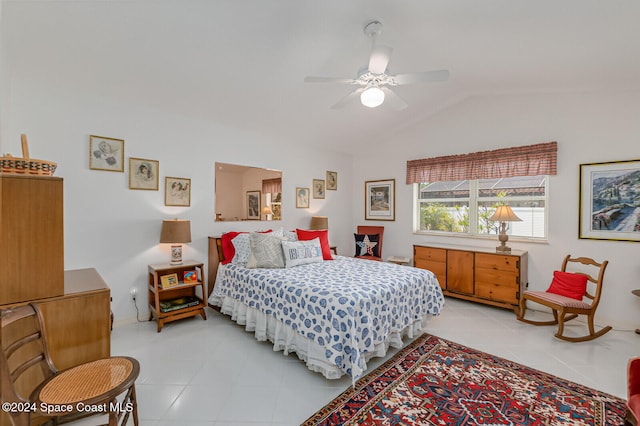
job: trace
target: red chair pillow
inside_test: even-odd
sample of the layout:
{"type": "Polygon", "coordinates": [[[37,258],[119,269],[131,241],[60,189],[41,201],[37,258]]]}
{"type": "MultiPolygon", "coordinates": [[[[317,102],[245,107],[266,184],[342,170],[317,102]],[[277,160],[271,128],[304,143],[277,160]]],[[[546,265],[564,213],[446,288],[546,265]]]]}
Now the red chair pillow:
{"type": "Polygon", "coordinates": [[[308,230],[296,229],[298,240],[303,241],[307,241],[311,240],[315,238],[319,238],[323,257],[323,260],[333,260],[329,243],[328,238],[328,230],[308,230]]]}
{"type": "Polygon", "coordinates": [[[547,291],[548,292],[564,296],[578,300],[582,300],[586,290],[587,282],[587,278],[585,275],[559,271],[554,271],[554,276],[550,286],[547,291]]]}

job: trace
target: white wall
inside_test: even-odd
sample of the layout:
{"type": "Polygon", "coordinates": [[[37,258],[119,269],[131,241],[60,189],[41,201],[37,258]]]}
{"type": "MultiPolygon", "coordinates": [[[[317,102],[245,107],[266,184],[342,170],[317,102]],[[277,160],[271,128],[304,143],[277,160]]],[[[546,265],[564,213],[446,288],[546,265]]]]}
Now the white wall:
{"type": "MultiPolygon", "coordinates": [[[[302,150],[287,141],[273,141],[239,130],[147,109],[107,102],[88,93],[75,93],[72,88],[58,88],[32,80],[27,81],[16,78],[11,81],[11,99],[1,99],[10,112],[5,131],[9,138],[2,146],[6,151],[20,154],[20,133],[28,134],[31,157],[58,162],[55,175],[64,178],[65,269],[95,267],[110,287],[113,299],[112,307],[117,321],[132,321],[136,314],[128,292],[136,286],[140,294],[145,295],[147,264],[169,261],[169,248],[158,243],[162,219],[175,217],[191,220],[192,242],[184,247],[183,258],[206,262],[208,237],[230,230],[256,230],[274,226],[289,229],[307,227],[313,213],[330,216],[331,242],[340,248],[350,244],[351,190],[351,157],[327,152],[302,150]],[[279,222],[214,222],[214,165],[216,161],[283,170],[283,220],[279,222]],[[89,134],[125,139],[125,173],[89,170],[89,134]],[[159,161],[160,191],[128,190],[128,160],[129,156],[159,161]],[[313,178],[324,178],[326,170],[338,171],[341,185],[338,191],[328,191],[324,200],[311,200],[310,209],[295,209],[295,187],[311,187],[313,178]],[[164,176],[191,178],[191,207],[164,207],[164,176]]],[[[143,295],[138,304],[141,319],[147,319],[148,311],[143,295]]]]}
{"type": "Polygon", "coordinates": [[[378,223],[385,224],[384,255],[412,255],[412,244],[442,243],[476,247],[495,247],[495,241],[413,235],[412,230],[412,186],[405,184],[406,160],[471,152],[553,141],[558,141],[558,174],[550,178],[549,231],[548,245],[510,241],[510,247],[529,251],[529,288],[534,289],[547,289],[553,269],[559,269],[562,258],[567,254],[586,256],[610,261],[605,277],[605,285],[596,323],[611,323],[628,329],[640,325],[640,299],[630,294],[632,289],[640,288],[640,243],[578,239],[579,165],[585,163],[640,159],[639,139],[640,131],[640,92],[604,93],[479,96],[469,98],[438,113],[407,129],[398,131],[392,140],[380,141],[377,149],[371,150],[369,155],[360,155],[355,160],[353,188],[356,202],[353,210],[355,223],[364,223],[362,187],[365,180],[396,178],[396,222],[378,223]]]}

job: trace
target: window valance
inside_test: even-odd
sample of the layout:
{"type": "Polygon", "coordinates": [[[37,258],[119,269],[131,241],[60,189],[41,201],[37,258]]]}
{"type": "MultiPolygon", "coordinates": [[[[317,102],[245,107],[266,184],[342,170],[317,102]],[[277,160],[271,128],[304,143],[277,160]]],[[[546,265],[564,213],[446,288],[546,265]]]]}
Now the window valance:
{"type": "Polygon", "coordinates": [[[274,178],[270,179],[266,179],[262,180],[262,192],[265,193],[281,193],[282,189],[281,178],[274,178]]]}
{"type": "Polygon", "coordinates": [[[458,155],[445,156],[407,161],[406,178],[406,184],[427,182],[485,179],[505,177],[546,175],[553,175],[557,173],[557,141],[545,143],[458,155]]]}

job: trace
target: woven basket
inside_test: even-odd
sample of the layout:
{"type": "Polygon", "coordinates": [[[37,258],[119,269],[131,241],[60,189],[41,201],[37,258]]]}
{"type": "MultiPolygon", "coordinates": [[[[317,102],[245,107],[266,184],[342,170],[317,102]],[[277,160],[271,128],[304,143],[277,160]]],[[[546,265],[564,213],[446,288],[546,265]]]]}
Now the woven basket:
{"type": "Polygon", "coordinates": [[[25,134],[21,134],[22,151],[23,157],[14,157],[9,154],[5,154],[5,156],[0,157],[0,173],[9,174],[38,175],[43,176],[52,176],[57,168],[57,163],[48,161],[30,158],[29,153],[27,138],[25,134]]]}

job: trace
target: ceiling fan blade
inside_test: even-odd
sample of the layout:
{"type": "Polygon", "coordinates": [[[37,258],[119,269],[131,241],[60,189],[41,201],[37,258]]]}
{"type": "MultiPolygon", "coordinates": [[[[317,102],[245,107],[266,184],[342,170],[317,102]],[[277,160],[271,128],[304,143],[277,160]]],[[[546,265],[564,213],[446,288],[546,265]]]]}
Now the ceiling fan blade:
{"type": "Polygon", "coordinates": [[[408,104],[399,96],[393,91],[389,88],[385,86],[381,87],[381,88],[385,94],[385,102],[388,102],[391,107],[396,110],[400,111],[408,107],[408,104]]]}
{"type": "Polygon", "coordinates": [[[371,54],[369,63],[368,68],[371,73],[376,74],[381,74],[385,72],[389,63],[392,51],[392,47],[381,45],[375,46],[371,54]]]}
{"type": "Polygon", "coordinates": [[[343,107],[354,99],[359,98],[360,94],[365,90],[364,86],[356,89],[348,94],[330,108],[333,109],[339,109],[343,107]]]}
{"type": "Polygon", "coordinates": [[[358,83],[353,79],[347,78],[327,77],[323,77],[309,76],[304,78],[304,83],[323,83],[327,82],[334,83],[339,83],[354,84],[358,83]]]}
{"type": "Polygon", "coordinates": [[[449,77],[449,70],[436,70],[434,71],[429,71],[414,73],[401,74],[393,76],[392,80],[396,85],[400,85],[416,83],[429,82],[446,81],[449,77]]]}

